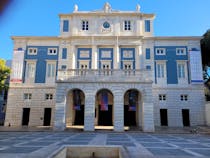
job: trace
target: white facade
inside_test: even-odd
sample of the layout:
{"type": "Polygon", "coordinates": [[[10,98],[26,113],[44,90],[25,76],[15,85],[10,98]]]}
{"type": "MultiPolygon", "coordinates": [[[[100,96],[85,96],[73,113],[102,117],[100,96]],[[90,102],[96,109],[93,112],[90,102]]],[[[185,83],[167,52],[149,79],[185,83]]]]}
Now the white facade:
{"type": "MultiPolygon", "coordinates": [[[[23,73],[23,82],[19,83],[12,83],[15,79],[11,81],[5,126],[6,125],[17,126],[25,125],[34,126],[49,125],[53,126],[55,130],[62,130],[69,127],[84,126],[84,130],[91,131],[102,126],[108,126],[112,128],[116,131],[122,131],[129,126],[135,126],[147,132],[153,132],[156,126],[175,126],[179,127],[186,126],[203,125],[205,122],[203,85],[202,80],[192,80],[193,72],[191,71],[190,54],[194,51],[198,52],[200,48],[199,42],[201,37],[153,37],[153,26],[154,14],[145,14],[140,12],[140,8],[137,4],[136,11],[117,11],[112,9],[110,5],[106,3],[102,10],[86,12],[78,11],[78,6],[75,6],[74,12],[70,14],[60,14],[60,36],[56,37],[32,37],[18,36],[12,37],[14,41],[14,49],[24,50],[25,54],[23,64],[24,68],[18,71],[23,73]],[[108,111],[101,110],[102,105],[100,97],[104,91],[107,95],[108,111]],[[129,110],[132,100],[128,97],[135,92],[138,94],[135,100],[135,110],[129,110]],[[80,106],[80,110],[75,110],[75,90],[78,90],[80,106]],[[26,103],[22,97],[27,95],[30,87],[31,98],[26,103]],[[40,89],[39,97],[37,97],[37,89],[40,89]],[[23,108],[30,108],[24,112],[23,108]],[[31,114],[36,113],[36,118],[31,114]],[[14,111],[15,107],[19,110],[14,111]]],[[[202,73],[198,63],[196,73],[202,73]]]]}

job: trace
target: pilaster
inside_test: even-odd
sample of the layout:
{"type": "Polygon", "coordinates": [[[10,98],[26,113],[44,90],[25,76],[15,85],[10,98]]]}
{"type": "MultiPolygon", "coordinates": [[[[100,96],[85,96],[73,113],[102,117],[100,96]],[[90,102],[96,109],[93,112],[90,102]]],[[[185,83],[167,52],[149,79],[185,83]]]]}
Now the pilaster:
{"type": "Polygon", "coordinates": [[[119,94],[115,94],[114,97],[114,131],[120,132],[124,131],[124,108],[122,93],[121,95],[119,91],[119,94]]]}
{"type": "Polygon", "coordinates": [[[142,118],[143,116],[142,127],[144,132],[153,132],[155,131],[154,124],[154,106],[152,100],[152,88],[149,88],[149,86],[144,95],[143,105],[142,108],[143,108],[142,111],[142,118]]]}
{"type": "Polygon", "coordinates": [[[61,102],[63,103],[56,103],[55,109],[55,113],[54,126],[54,130],[59,131],[63,131],[65,128],[65,102],[61,102]]]}
{"type": "Polygon", "coordinates": [[[120,67],[120,57],[119,50],[119,46],[117,43],[114,48],[114,60],[113,58],[114,62],[113,60],[114,64],[113,68],[115,69],[119,69],[120,67]]]}
{"type": "Polygon", "coordinates": [[[77,51],[76,53],[77,50],[75,46],[76,45],[71,45],[70,49],[70,53],[72,58],[72,62],[71,69],[76,69],[77,68],[76,64],[76,60],[77,56],[76,58],[77,51]]]}
{"type": "Polygon", "coordinates": [[[97,58],[97,46],[96,45],[92,45],[92,63],[91,68],[93,69],[97,69],[98,65],[97,58]]]}
{"type": "Polygon", "coordinates": [[[94,97],[95,99],[94,92],[92,91],[88,91],[85,95],[85,115],[84,120],[85,118],[84,123],[84,131],[94,131],[94,127],[95,111],[95,101],[94,97]]]}
{"type": "Polygon", "coordinates": [[[137,46],[136,49],[137,50],[136,57],[136,69],[144,69],[144,57],[143,53],[142,46],[137,46]]]}
{"type": "Polygon", "coordinates": [[[64,91],[62,87],[57,88],[59,87],[55,88],[57,89],[56,94],[56,102],[55,109],[54,124],[54,130],[61,131],[63,131],[64,130],[66,126],[65,122],[65,118],[66,110],[65,112],[66,108],[65,110],[66,102],[66,97],[64,91]]]}

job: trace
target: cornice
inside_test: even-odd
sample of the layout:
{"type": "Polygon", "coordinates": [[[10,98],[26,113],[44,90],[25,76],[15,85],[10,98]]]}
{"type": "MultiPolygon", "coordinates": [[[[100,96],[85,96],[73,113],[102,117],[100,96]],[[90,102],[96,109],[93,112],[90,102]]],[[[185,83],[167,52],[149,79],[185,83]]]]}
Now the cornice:
{"type": "Polygon", "coordinates": [[[99,12],[74,12],[76,13],[63,14],[59,14],[59,17],[62,18],[70,18],[76,16],[138,16],[142,18],[146,18],[153,19],[155,18],[155,14],[148,14],[136,12],[113,12],[109,13],[99,12]]]}
{"type": "Polygon", "coordinates": [[[60,38],[57,36],[11,36],[11,39],[14,40],[57,40],[60,38]]]}
{"type": "Polygon", "coordinates": [[[202,38],[202,36],[156,36],[152,37],[143,37],[144,40],[201,40],[202,38]]]}

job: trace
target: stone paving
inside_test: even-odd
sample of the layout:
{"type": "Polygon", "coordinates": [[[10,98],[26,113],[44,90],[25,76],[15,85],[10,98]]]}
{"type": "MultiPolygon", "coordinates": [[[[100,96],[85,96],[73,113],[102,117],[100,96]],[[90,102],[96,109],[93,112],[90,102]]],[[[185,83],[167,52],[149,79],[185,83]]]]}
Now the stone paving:
{"type": "Polygon", "coordinates": [[[64,132],[0,132],[0,158],[21,157],[36,157],[45,158],[50,156],[53,152],[59,148],[64,145],[98,145],[102,146],[107,145],[119,145],[123,147],[128,153],[131,158],[138,158],[142,157],[149,158],[171,158],[175,157],[182,158],[191,158],[196,157],[205,158],[210,157],[210,135],[194,134],[153,134],[134,132],[121,133],[107,132],[69,132],[64,132]]]}

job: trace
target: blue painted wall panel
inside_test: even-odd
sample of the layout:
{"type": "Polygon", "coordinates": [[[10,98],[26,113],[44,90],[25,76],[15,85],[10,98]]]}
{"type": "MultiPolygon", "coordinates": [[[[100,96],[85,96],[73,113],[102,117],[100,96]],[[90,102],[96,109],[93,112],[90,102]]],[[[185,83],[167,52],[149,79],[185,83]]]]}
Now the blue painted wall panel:
{"type": "Polygon", "coordinates": [[[101,61],[106,60],[111,60],[111,69],[113,69],[113,48],[99,48],[99,69],[101,69],[101,61]],[[110,51],[111,53],[110,57],[103,57],[102,55],[102,51],[110,51]]]}
{"type": "Polygon", "coordinates": [[[67,48],[63,48],[62,51],[62,59],[67,59],[67,48]]]}
{"type": "Polygon", "coordinates": [[[89,60],[89,69],[91,69],[92,62],[91,58],[92,60],[92,48],[78,48],[77,53],[77,68],[79,68],[79,60],[89,60]],[[88,51],[89,53],[88,57],[82,57],[80,53],[82,51],[88,51]]]}
{"type": "Polygon", "coordinates": [[[150,48],[146,48],[146,59],[150,59],[150,48]]]}
{"type": "MultiPolygon", "coordinates": [[[[167,77],[167,84],[176,84],[178,83],[177,68],[177,62],[175,61],[180,60],[188,60],[188,54],[187,47],[185,46],[157,46],[155,47],[154,48],[154,59],[157,60],[166,60],[167,77]],[[186,55],[176,55],[176,48],[185,48],[186,50],[186,55]],[[166,52],[166,54],[164,55],[156,55],[156,49],[159,48],[165,48],[166,52]]],[[[155,79],[156,81],[156,77],[155,75],[155,79]]],[[[188,77],[189,79],[189,74],[188,77]]]]}
{"type": "Polygon", "coordinates": [[[178,84],[177,69],[176,61],[172,60],[168,60],[166,63],[167,71],[167,84],[178,84]]]}
{"type": "Polygon", "coordinates": [[[155,85],[157,82],[157,78],[156,65],[156,61],[154,64],[154,69],[155,81],[155,85]]]}
{"type": "MultiPolygon", "coordinates": [[[[58,56],[59,48],[58,46],[27,46],[27,49],[28,51],[28,48],[37,48],[38,52],[37,50],[37,55],[28,55],[27,51],[25,53],[25,59],[35,60],[37,61],[36,64],[35,81],[35,83],[45,83],[46,69],[46,65],[47,61],[45,60],[53,60],[57,61],[58,60],[58,56]],[[48,53],[48,48],[57,48],[57,54],[55,55],[50,55],[46,54],[48,53]]],[[[25,61],[24,71],[25,72],[26,66],[26,62],[25,61]]],[[[56,73],[57,71],[57,63],[56,65],[56,73]]],[[[24,78],[25,78],[25,74],[24,72],[24,78]]]]}
{"type": "Polygon", "coordinates": [[[146,68],[147,70],[151,70],[151,66],[149,65],[147,65],[146,68]]]}
{"type": "Polygon", "coordinates": [[[121,63],[120,64],[122,70],[123,68],[123,60],[129,60],[133,61],[132,65],[133,63],[133,69],[135,69],[135,48],[121,48],[120,51],[120,57],[121,61],[120,59],[121,63]],[[132,51],[132,57],[125,57],[123,56],[123,52],[124,50],[131,51],[132,51]]]}

